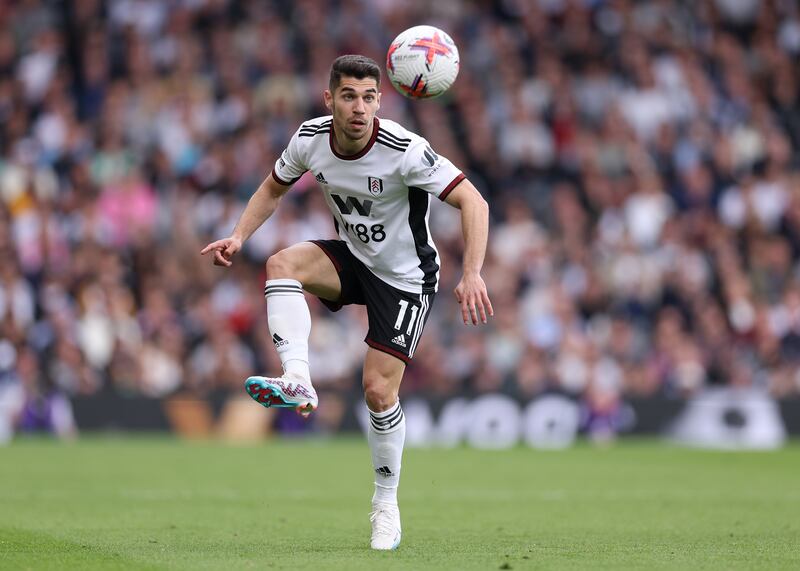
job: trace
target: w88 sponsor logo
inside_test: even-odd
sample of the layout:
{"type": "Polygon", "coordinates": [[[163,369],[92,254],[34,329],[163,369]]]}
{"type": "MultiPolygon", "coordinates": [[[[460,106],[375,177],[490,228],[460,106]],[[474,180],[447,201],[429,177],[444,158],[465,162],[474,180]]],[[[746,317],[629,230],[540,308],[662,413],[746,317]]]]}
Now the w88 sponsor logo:
{"type": "MultiPolygon", "coordinates": [[[[370,241],[381,242],[386,239],[385,226],[382,224],[373,224],[369,226],[362,223],[353,224],[342,219],[341,224],[345,231],[351,233],[363,243],[369,243],[370,241]]],[[[348,196],[343,199],[340,195],[331,193],[331,198],[336,206],[343,215],[351,215],[355,212],[359,216],[368,217],[371,215],[373,200],[360,200],[356,197],[348,196]]],[[[378,179],[374,179],[380,182],[380,189],[382,192],[382,182],[378,179]]]]}

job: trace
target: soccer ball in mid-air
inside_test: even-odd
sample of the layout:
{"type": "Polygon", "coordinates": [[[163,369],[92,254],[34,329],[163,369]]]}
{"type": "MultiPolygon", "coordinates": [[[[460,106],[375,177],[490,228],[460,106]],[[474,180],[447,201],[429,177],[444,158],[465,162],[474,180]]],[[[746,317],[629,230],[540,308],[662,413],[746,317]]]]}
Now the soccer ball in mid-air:
{"type": "Polygon", "coordinates": [[[434,98],[444,93],[454,83],[459,71],[459,54],[456,45],[447,33],[433,26],[421,25],[407,29],[395,38],[388,49],[386,65],[389,79],[396,89],[406,97],[414,99],[434,98]]]}

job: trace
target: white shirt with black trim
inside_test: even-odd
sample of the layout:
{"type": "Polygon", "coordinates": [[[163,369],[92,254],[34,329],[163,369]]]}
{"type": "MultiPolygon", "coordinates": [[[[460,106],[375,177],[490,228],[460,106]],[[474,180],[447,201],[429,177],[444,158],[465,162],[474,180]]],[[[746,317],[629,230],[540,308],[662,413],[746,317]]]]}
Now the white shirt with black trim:
{"type": "Polygon", "coordinates": [[[326,116],[306,121],[293,136],[272,170],[272,177],[281,184],[293,184],[307,171],[311,171],[319,182],[333,217],[338,235],[348,246],[353,255],[382,280],[396,288],[413,293],[434,293],[438,288],[440,257],[431,237],[429,225],[429,206],[431,194],[442,200],[466,176],[446,158],[436,154],[426,140],[390,120],[374,118],[373,136],[361,152],[346,157],[334,151],[332,117],[326,116]]]}

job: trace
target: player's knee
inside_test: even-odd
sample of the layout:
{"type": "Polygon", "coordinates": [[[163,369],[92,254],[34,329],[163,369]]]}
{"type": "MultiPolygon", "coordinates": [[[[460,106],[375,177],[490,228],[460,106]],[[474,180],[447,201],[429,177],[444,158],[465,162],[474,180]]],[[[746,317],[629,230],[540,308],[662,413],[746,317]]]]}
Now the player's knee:
{"type": "Polygon", "coordinates": [[[365,398],[368,408],[374,412],[381,412],[389,409],[398,401],[398,395],[396,389],[393,388],[389,380],[380,375],[372,375],[366,374],[363,381],[365,398]]]}
{"type": "Polygon", "coordinates": [[[297,267],[294,263],[290,254],[285,250],[281,250],[268,258],[266,265],[267,275],[267,279],[299,279],[297,271],[297,267]]]}

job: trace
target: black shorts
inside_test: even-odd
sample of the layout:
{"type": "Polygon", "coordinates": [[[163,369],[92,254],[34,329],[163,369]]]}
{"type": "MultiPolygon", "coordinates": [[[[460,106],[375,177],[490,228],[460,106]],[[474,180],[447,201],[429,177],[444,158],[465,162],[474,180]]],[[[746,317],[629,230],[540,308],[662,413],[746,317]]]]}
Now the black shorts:
{"type": "Polygon", "coordinates": [[[365,341],[369,346],[396,357],[406,363],[411,360],[420,340],[435,294],[422,294],[410,293],[396,288],[386,283],[376,276],[359,260],[350,251],[343,240],[312,240],[331,260],[338,274],[341,284],[341,294],[339,300],[333,301],[320,298],[323,304],[334,312],[349,304],[365,305],[367,309],[369,328],[365,341]]]}

